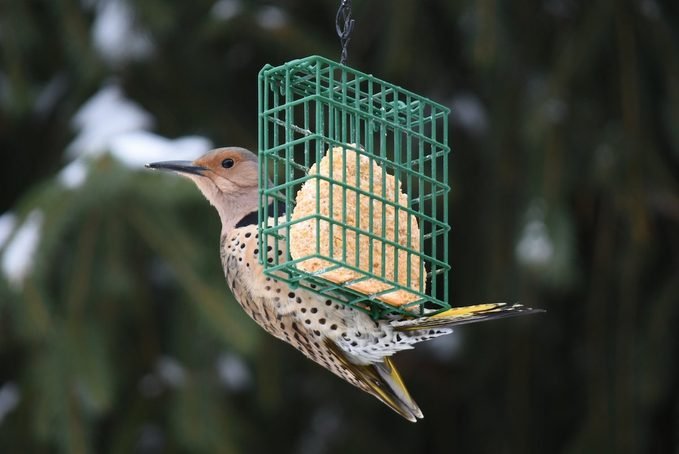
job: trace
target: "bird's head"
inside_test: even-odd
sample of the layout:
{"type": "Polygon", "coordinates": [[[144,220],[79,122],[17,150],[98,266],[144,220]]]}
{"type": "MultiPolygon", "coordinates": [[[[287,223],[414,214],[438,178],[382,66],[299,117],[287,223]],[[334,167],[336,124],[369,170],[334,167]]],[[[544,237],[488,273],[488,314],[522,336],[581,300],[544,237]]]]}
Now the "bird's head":
{"type": "Polygon", "coordinates": [[[229,231],[241,218],[258,209],[258,186],[259,178],[257,156],[247,149],[235,147],[214,149],[194,161],[166,161],[147,164],[148,168],[173,171],[191,179],[207,199],[218,211],[222,224],[222,229],[229,231]]]}

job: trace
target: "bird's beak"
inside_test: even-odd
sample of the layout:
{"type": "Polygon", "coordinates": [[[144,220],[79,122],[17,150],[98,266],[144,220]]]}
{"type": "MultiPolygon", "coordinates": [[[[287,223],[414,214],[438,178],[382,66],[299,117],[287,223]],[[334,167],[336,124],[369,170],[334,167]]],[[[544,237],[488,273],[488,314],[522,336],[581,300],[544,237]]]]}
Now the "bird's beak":
{"type": "Polygon", "coordinates": [[[191,161],[165,161],[161,162],[158,162],[146,164],[146,167],[149,168],[161,170],[167,170],[182,173],[192,174],[202,176],[207,169],[203,167],[194,165],[191,161]]]}

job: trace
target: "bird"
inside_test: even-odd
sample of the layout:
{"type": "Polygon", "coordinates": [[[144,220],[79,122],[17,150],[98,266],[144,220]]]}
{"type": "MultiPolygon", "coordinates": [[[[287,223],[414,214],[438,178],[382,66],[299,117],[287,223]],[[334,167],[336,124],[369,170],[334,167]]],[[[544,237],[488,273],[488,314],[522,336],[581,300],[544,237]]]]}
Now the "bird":
{"type": "MultiPolygon", "coordinates": [[[[519,315],[542,312],[519,304],[491,303],[453,308],[433,315],[416,317],[398,316],[374,319],[368,313],[343,304],[327,295],[320,295],[302,287],[292,288],[286,283],[265,274],[259,260],[258,188],[259,182],[258,157],[244,147],[216,148],[193,161],[165,161],[146,164],[148,168],[174,172],[190,179],[218,213],[221,222],[220,255],[226,281],[235,298],[249,316],[268,333],[294,347],[311,360],[353,385],[377,398],[408,421],[415,422],[424,416],[409,392],[391,357],[396,353],[413,348],[418,343],[451,333],[453,326],[519,315]]],[[[286,245],[279,240],[278,250],[268,246],[267,258],[288,256],[286,245]]]]}

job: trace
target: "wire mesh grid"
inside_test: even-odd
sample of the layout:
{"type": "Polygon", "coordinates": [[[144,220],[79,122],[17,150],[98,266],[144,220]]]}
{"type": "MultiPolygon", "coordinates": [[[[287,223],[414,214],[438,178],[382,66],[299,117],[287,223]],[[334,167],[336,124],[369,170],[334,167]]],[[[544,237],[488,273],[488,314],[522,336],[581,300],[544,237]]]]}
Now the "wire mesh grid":
{"type": "Polygon", "coordinates": [[[420,96],[322,57],[312,56],[275,67],[266,65],[259,74],[259,159],[260,163],[259,258],[267,275],[295,287],[300,286],[366,312],[377,318],[394,312],[412,316],[432,313],[449,308],[448,215],[448,160],[447,129],[449,109],[420,96]],[[296,213],[296,205],[303,193],[312,196],[303,214],[296,213]],[[282,251],[280,255],[267,255],[270,250],[282,251]],[[280,217],[269,215],[284,212],[280,217]]]}

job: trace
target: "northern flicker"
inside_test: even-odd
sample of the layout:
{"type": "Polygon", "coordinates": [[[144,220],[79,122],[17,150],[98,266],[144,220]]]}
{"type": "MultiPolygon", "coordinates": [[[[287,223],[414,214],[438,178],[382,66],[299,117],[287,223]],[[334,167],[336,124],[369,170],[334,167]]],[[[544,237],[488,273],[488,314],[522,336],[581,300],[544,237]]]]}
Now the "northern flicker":
{"type": "MultiPolygon", "coordinates": [[[[259,325],[272,335],[290,344],[309,358],[355,386],[371,394],[408,420],[414,422],[424,416],[406,388],[391,358],[397,352],[413,348],[417,343],[451,333],[453,326],[522,314],[539,312],[518,304],[510,305],[495,303],[456,308],[429,317],[411,318],[405,317],[374,320],[366,313],[301,288],[293,289],[286,284],[265,275],[259,262],[257,213],[258,205],[258,163],[255,155],[242,147],[217,148],[194,161],[171,161],[146,164],[149,168],[173,171],[191,179],[218,213],[221,221],[220,254],[227,283],[242,308],[259,325]]],[[[268,249],[268,256],[288,256],[284,244],[280,243],[281,250],[268,249]]]]}

